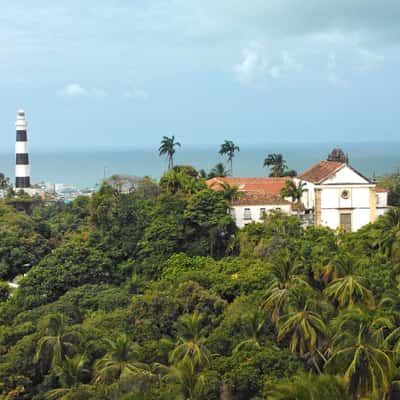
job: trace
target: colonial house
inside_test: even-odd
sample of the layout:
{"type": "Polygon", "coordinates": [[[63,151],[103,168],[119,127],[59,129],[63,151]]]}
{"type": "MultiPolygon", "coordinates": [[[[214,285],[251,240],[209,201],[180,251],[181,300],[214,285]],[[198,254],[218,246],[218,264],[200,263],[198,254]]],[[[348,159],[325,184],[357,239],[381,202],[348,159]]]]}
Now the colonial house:
{"type": "Polygon", "coordinates": [[[238,227],[242,227],[252,221],[259,222],[264,214],[273,209],[279,209],[283,212],[290,214],[297,214],[298,206],[293,204],[289,199],[281,199],[280,192],[288,179],[292,179],[297,184],[304,182],[302,201],[302,214],[304,218],[318,226],[325,226],[335,229],[339,228],[348,231],[355,231],[367,224],[375,221],[377,217],[384,214],[388,207],[387,202],[387,190],[377,187],[376,184],[350,166],[346,157],[341,149],[335,148],[329,155],[327,160],[318,163],[295,178],[214,178],[207,181],[208,186],[216,190],[224,190],[220,184],[224,182],[236,187],[242,195],[232,202],[232,212],[238,227]]]}
{"type": "Polygon", "coordinates": [[[285,187],[285,184],[288,178],[247,178],[220,177],[207,180],[208,187],[217,190],[223,190],[223,184],[227,184],[238,189],[239,196],[231,202],[231,209],[232,215],[235,220],[237,227],[242,228],[247,224],[253,222],[261,222],[264,215],[272,210],[279,210],[286,213],[291,213],[293,204],[289,201],[281,198],[280,193],[281,189],[285,187]]]}

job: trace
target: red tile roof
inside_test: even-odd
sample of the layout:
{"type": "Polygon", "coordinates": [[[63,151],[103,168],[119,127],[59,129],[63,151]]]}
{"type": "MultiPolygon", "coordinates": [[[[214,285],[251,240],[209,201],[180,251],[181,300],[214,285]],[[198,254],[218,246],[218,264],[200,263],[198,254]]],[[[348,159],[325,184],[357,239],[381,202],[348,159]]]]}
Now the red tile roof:
{"type": "Polygon", "coordinates": [[[324,181],[332,176],[338,171],[342,168],[348,164],[340,162],[332,161],[321,161],[297,177],[304,181],[313,183],[318,184],[324,181]]]}
{"type": "Polygon", "coordinates": [[[385,193],[389,192],[389,190],[385,188],[380,186],[376,186],[375,191],[378,192],[385,193]]]}
{"type": "Polygon", "coordinates": [[[243,194],[236,200],[231,203],[235,205],[279,205],[292,204],[280,197],[280,190],[284,187],[287,180],[293,179],[289,177],[279,178],[272,178],[268,177],[260,178],[247,178],[219,177],[217,178],[213,178],[206,181],[208,187],[214,190],[224,190],[220,183],[227,183],[232,186],[238,188],[238,191],[243,194]]]}
{"type": "Polygon", "coordinates": [[[258,192],[267,193],[270,195],[280,195],[281,188],[285,187],[285,181],[293,179],[289,177],[275,178],[266,177],[262,178],[244,178],[222,177],[212,178],[206,181],[208,187],[217,190],[224,190],[218,183],[228,183],[229,185],[237,187],[240,192],[258,192]]]}

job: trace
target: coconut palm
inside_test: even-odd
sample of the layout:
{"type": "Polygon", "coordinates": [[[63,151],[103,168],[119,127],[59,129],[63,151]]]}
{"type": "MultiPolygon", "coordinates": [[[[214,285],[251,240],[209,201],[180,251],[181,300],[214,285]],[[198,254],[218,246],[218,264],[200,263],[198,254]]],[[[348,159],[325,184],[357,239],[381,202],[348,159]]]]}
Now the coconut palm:
{"type": "Polygon", "coordinates": [[[265,329],[266,323],[265,313],[260,310],[253,310],[243,316],[244,323],[244,334],[246,338],[242,341],[233,349],[233,353],[239,352],[243,347],[252,346],[257,348],[261,348],[261,341],[260,336],[264,333],[265,329]]]}
{"type": "Polygon", "coordinates": [[[138,361],[138,358],[140,350],[139,345],[131,342],[125,334],[117,336],[116,340],[104,339],[108,347],[108,352],[99,360],[95,363],[95,383],[110,383],[129,378],[133,375],[143,376],[146,375],[150,376],[151,374],[147,365],[138,361]]]}
{"type": "Polygon", "coordinates": [[[203,319],[203,316],[197,312],[190,314],[186,314],[181,317],[178,322],[178,340],[175,349],[170,353],[169,358],[171,363],[176,364],[189,358],[195,367],[204,367],[209,365],[210,361],[210,354],[207,348],[204,344],[204,338],[201,333],[201,327],[203,319]]]}
{"type": "Polygon", "coordinates": [[[159,148],[159,155],[162,156],[166,156],[168,160],[168,169],[172,169],[174,167],[173,162],[173,158],[176,151],[176,147],[181,147],[181,145],[179,142],[175,142],[175,136],[167,137],[168,136],[163,136],[160,147],[159,148]]]}
{"type": "Polygon", "coordinates": [[[175,400],[200,400],[205,398],[202,392],[207,382],[211,378],[215,378],[218,376],[214,373],[201,371],[191,359],[185,358],[176,365],[169,367],[165,376],[164,376],[163,381],[167,383],[171,393],[171,397],[175,400]]]}
{"type": "Polygon", "coordinates": [[[282,314],[287,312],[288,308],[296,287],[310,288],[310,287],[306,277],[303,271],[302,265],[299,261],[292,257],[288,253],[284,253],[271,267],[271,273],[275,276],[266,292],[266,299],[264,303],[264,308],[271,311],[271,321],[276,324],[282,314]]]}
{"type": "Polygon", "coordinates": [[[223,144],[221,144],[219,152],[220,155],[227,155],[229,164],[230,164],[230,174],[233,175],[233,159],[235,155],[235,152],[239,152],[240,150],[239,146],[235,145],[232,141],[225,140],[223,144]]]}
{"type": "Polygon", "coordinates": [[[90,372],[86,368],[87,359],[82,355],[77,355],[72,358],[66,357],[64,361],[59,365],[55,366],[54,371],[62,387],[61,388],[53,389],[46,393],[45,398],[47,400],[65,400],[68,398],[72,398],[71,396],[74,391],[79,385],[81,390],[85,390],[89,393],[91,389],[91,385],[83,385],[81,384],[83,376],[90,372]]]}
{"type": "Polygon", "coordinates": [[[231,185],[227,182],[218,182],[211,186],[213,186],[218,185],[222,190],[223,198],[229,202],[231,202],[238,199],[244,195],[244,193],[239,191],[237,187],[238,186],[231,185]]]}
{"type": "Polygon", "coordinates": [[[391,207],[385,214],[381,219],[379,223],[382,227],[380,231],[380,236],[377,241],[377,243],[383,254],[387,255],[389,257],[394,257],[398,258],[400,255],[400,207],[391,207]]]}
{"type": "Polygon", "coordinates": [[[285,183],[285,187],[281,189],[281,190],[280,194],[282,198],[285,198],[290,197],[294,203],[298,203],[301,204],[302,196],[305,191],[304,187],[306,186],[306,182],[299,181],[296,185],[296,182],[292,180],[287,180],[285,183]]]}
{"type": "Polygon", "coordinates": [[[264,161],[263,166],[271,168],[270,177],[281,177],[285,176],[285,172],[287,169],[287,165],[285,160],[284,159],[282,154],[278,153],[274,153],[272,154],[268,154],[267,158],[264,159],[264,161]]]}
{"type": "Polygon", "coordinates": [[[60,314],[50,314],[41,321],[38,327],[43,335],[39,340],[37,344],[37,350],[34,358],[35,362],[40,362],[43,369],[47,371],[49,367],[54,367],[61,364],[65,360],[67,355],[73,353],[79,343],[80,335],[78,332],[68,329],[66,320],[64,316],[60,314]]]}
{"type": "Polygon", "coordinates": [[[281,317],[279,324],[278,335],[278,342],[288,338],[291,351],[298,354],[302,357],[309,356],[312,363],[317,371],[321,373],[317,358],[322,357],[322,346],[323,340],[328,336],[328,330],[320,314],[313,310],[313,306],[310,300],[310,293],[306,293],[303,288],[295,291],[293,302],[298,304],[292,304],[294,310],[281,317]]]}
{"type": "Polygon", "coordinates": [[[216,177],[225,177],[229,175],[229,171],[227,171],[223,163],[218,163],[211,169],[207,177],[208,177],[208,179],[216,177]]]}
{"type": "Polygon", "coordinates": [[[344,308],[356,305],[357,304],[362,304],[372,308],[374,305],[374,300],[372,292],[367,287],[367,281],[362,277],[355,274],[353,260],[349,255],[344,254],[336,258],[336,263],[335,265],[337,277],[331,281],[329,285],[325,288],[324,293],[328,298],[335,301],[340,308],[344,308]]]}
{"type": "Polygon", "coordinates": [[[342,334],[334,341],[333,354],[327,362],[325,367],[328,372],[343,374],[347,387],[348,392],[357,399],[360,399],[367,395],[371,395],[381,399],[386,399],[391,389],[391,384],[395,369],[393,354],[384,347],[384,343],[373,337],[370,328],[361,322],[356,332],[350,332],[345,339],[342,334]]]}
{"type": "Polygon", "coordinates": [[[275,385],[267,391],[267,400],[335,400],[339,399],[344,400],[350,400],[346,392],[345,387],[342,381],[335,377],[328,375],[301,374],[285,382],[282,382],[275,385]]]}

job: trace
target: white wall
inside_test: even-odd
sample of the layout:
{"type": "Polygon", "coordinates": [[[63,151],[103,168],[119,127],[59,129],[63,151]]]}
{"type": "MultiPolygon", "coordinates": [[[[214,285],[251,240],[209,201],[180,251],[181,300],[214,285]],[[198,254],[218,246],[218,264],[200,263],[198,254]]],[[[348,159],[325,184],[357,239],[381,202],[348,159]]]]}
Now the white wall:
{"type": "Polygon", "coordinates": [[[350,184],[354,183],[361,184],[368,184],[369,182],[364,178],[347,166],[345,166],[336,173],[335,175],[323,182],[323,184],[344,184],[342,183],[350,184]]]}
{"type": "MultiPolygon", "coordinates": [[[[321,225],[329,227],[332,229],[338,229],[340,226],[340,209],[322,209],[321,212],[321,225]]],[[[352,215],[352,231],[356,231],[366,224],[370,223],[370,209],[354,209],[350,211],[352,215]]]]}
{"type": "Polygon", "coordinates": [[[232,215],[238,227],[241,228],[248,224],[252,222],[262,222],[261,215],[261,208],[265,208],[266,213],[272,210],[280,209],[284,213],[290,214],[291,210],[291,204],[279,205],[272,205],[238,205],[232,206],[232,215]],[[244,212],[246,208],[249,208],[251,213],[251,220],[244,219],[244,212]]]}
{"type": "Polygon", "coordinates": [[[323,186],[319,186],[321,189],[321,225],[328,226],[333,229],[339,228],[340,224],[340,212],[348,209],[352,216],[352,230],[354,231],[371,222],[370,199],[370,195],[371,185],[360,186],[344,185],[336,187],[327,187],[323,186]],[[345,189],[348,193],[348,198],[344,199],[341,195],[345,189]]]}
{"type": "Polygon", "coordinates": [[[388,204],[388,193],[386,192],[377,192],[376,195],[377,203],[377,207],[386,207],[388,204]]]}

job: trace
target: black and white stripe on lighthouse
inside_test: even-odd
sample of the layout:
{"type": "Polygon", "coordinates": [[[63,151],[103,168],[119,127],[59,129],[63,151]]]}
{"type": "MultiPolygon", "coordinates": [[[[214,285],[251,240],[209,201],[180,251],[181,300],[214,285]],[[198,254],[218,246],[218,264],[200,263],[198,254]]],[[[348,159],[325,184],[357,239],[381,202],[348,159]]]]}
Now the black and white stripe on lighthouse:
{"type": "Polygon", "coordinates": [[[16,128],[16,166],[15,173],[16,177],[15,184],[16,189],[22,189],[30,187],[30,171],[28,149],[27,127],[25,117],[24,111],[20,110],[17,115],[16,128]]]}

